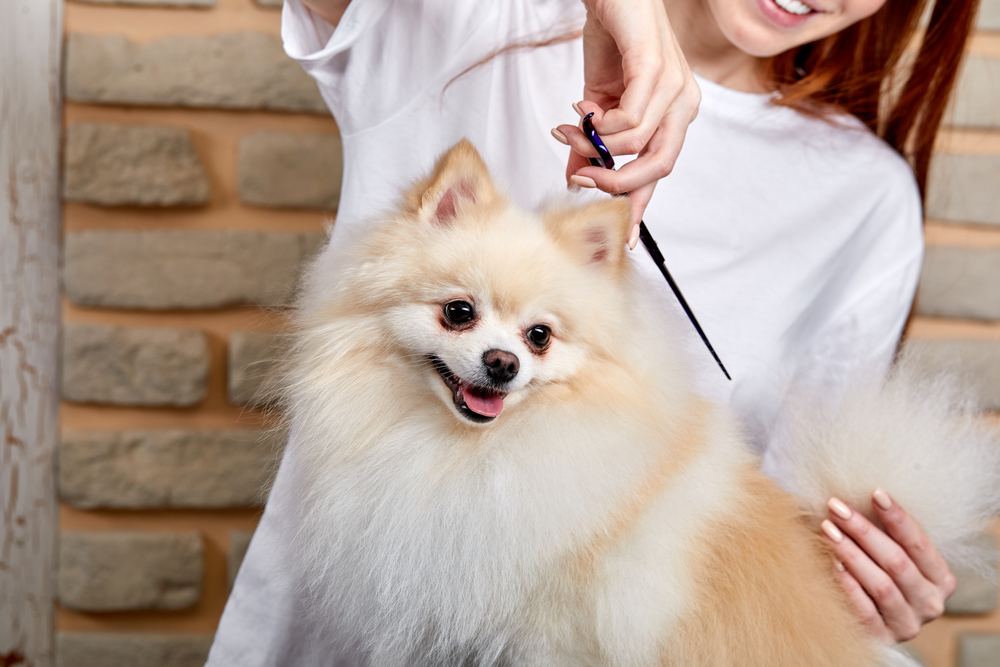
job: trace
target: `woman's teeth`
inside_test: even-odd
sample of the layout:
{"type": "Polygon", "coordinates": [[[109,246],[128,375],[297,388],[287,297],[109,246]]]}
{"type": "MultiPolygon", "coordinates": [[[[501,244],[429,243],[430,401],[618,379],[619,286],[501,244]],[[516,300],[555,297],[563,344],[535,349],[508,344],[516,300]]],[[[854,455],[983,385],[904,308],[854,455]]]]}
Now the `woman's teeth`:
{"type": "Polygon", "coordinates": [[[790,13],[798,15],[804,15],[813,11],[811,8],[798,0],[774,0],[779,7],[790,13]]]}

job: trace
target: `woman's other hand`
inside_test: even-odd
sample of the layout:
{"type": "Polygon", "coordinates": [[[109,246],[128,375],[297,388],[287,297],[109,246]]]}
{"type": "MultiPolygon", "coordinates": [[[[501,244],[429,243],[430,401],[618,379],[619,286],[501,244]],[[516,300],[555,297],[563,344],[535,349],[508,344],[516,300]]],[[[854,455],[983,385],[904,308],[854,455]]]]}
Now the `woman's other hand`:
{"type": "Polygon", "coordinates": [[[876,638],[888,645],[914,638],[923,624],[943,614],[945,600],[955,591],[956,580],[948,565],[917,523],[881,489],[873,493],[873,508],[888,533],[883,532],[861,514],[834,497],[829,500],[830,519],[823,521],[822,529],[844,569],[838,568],[838,579],[863,623],[876,638]]]}
{"type": "Polygon", "coordinates": [[[578,186],[595,187],[610,193],[630,192],[633,222],[630,245],[634,247],[642,214],[652,195],[657,181],[671,172],[684,140],[687,128],[696,116],[701,97],[700,91],[670,26],[662,0],[583,0],[588,10],[583,35],[585,78],[584,100],[575,105],[581,116],[593,112],[593,123],[613,155],[638,154],[638,158],[615,172],[590,166],[587,157],[597,155],[580,128],[563,124],[553,131],[556,138],[572,147],[567,169],[567,180],[578,186]]]}

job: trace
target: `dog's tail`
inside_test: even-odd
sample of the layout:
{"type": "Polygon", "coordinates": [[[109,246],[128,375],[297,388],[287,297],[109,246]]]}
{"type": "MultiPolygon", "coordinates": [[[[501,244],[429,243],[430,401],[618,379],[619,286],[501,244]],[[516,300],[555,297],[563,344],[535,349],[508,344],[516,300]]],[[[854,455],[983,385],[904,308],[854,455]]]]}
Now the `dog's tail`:
{"type": "Polygon", "coordinates": [[[1000,431],[977,412],[976,402],[954,377],[925,375],[914,359],[904,356],[887,379],[854,382],[836,415],[817,416],[817,410],[804,410],[793,418],[794,447],[789,447],[781,467],[792,481],[792,491],[811,505],[818,515],[825,515],[825,502],[835,495],[872,518],[871,493],[880,486],[921,524],[931,541],[953,567],[961,567],[992,576],[983,552],[970,543],[1000,510],[1000,431]]]}

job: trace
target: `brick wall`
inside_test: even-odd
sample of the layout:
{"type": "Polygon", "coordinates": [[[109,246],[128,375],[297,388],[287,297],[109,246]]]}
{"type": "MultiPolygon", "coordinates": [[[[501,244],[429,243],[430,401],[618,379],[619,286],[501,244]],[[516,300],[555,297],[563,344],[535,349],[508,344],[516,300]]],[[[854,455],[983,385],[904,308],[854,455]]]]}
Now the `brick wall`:
{"type": "MultiPolygon", "coordinates": [[[[961,370],[970,380],[982,386],[988,406],[1000,411],[1000,31],[1000,0],[983,0],[979,21],[945,132],[938,141],[938,154],[932,166],[927,211],[926,237],[928,246],[914,318],[908,332],[910,346],[918,347],[931,365],[961,370]]],[[[997,611],[996,583],[960,572],[960,589],[949,603],[946,616],[927,626],[914,643],[930,667],[1000,667],[1000,615],[997,611]]],[[[996,546],[990,536],[984,536],[984,544],[996,546]]],[[[993,536],[1000,536],[1000,525],[994,525],[993,536]]]]}
{"type": "Polygon", "coordinates": [[[338,203],[341,169],[339,135],[312,81],[283,52],[279,40],[280,7],[247,0],[161,0],[130,4],[68,1],[65,10],[65,83],[62,393],[59,483],[61,522],[57,651],[62,667],[192,667],[203,664],[232,579],[259,516],[262,492],[283,443],[258,407],[268,399],[261,381],[274,348],[300,262],[314,250],[338,203]]]}
{"type": "MultiPolygon", "coordinates": [[[[282,314],[300,263],[317,245],[323,223],[336,209],[341,171],[339,136],[312,82],[280,51],[278,9],[272,0],[134,0],[130,5],[86,0],[66,5],[62,393],[59,487],[61,502],[58,647],[61,666],[192,666],[202,664],[227,593],[258,516],[261,493],[282,443],[259,409],[269,401],[261,379],[281,342],[282,314]]],[[[927,224],[928,254],[911,338],[932,365],[958,364],[988,389],[994,409],[1000,404],[1000,32],[1000,0],[987,0],[957,102],[932,175],[927,224]]],[[[1000,667],[1000,626],[995,585],[965,573],[947,617],[929,626],[914,645],[932,667],[1000,667]]]]}

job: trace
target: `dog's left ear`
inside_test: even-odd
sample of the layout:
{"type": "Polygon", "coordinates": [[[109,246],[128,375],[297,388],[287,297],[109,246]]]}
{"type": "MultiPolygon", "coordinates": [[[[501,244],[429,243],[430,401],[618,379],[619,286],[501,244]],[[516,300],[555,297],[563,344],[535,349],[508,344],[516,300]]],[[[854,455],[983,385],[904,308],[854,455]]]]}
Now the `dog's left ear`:
{"type": "Polygon", "coordinates": [[[499,197],[485,164],[476,150],[467,139],[462,139],[439,159],[432,174],[414,185],[405,195],[406,210],[421,220],[445,227],[453,224],[463,210],[474,205],[493,204],[499,197]]]}
{"type": "Polygon", "coordinates": [[[582,264],[589,264],[615,271],[624,264],[628,231],[631,225],[630,205],[626,197],[603,199],[581,207],[553,209],[542,213],[546,229],[558,244],[568,251],[582,264]]]}

